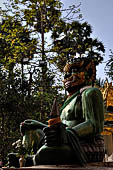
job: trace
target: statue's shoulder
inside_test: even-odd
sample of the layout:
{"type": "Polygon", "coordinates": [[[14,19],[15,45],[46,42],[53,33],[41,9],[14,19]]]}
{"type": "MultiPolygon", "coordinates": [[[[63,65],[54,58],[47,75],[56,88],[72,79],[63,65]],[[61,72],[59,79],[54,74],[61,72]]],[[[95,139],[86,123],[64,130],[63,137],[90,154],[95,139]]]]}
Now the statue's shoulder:
{"type": "Polygon", "coordinates": [[[81,90],[82,96],[85,97],[102,97],[102,93],[101,92],[98,88],[94,87],[89,87],[83,90],[81,90]]]}

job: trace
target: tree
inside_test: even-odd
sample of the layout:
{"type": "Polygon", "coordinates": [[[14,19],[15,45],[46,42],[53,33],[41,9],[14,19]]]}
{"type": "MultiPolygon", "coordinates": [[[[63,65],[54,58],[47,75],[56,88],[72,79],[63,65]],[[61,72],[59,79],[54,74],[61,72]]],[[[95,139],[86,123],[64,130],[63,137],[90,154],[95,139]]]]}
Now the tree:
{"type": "Polygon", "coordinates": [[[100,79],[96,79],[95,83],[95,87],[96,86],[99,88],[103,88],[104,86],[104,84],[106,80],[99,78],[100,79]]]}
{"type": "Polygon", "coordinates": [[[7,69],[11,69],[9,68],[16,65],[16,63],[21,63],[23,57],[25,57],[31,59],[36,50],[36,40],[35,38],[31,39],[29,34],[28,29],[26,29],[22,26],[20,21],[16,20],[11,16],[7,16],[2,22],[0,25],[0,42],[1,40],[0,48],[0,61],[6,68],[7,69]]]}
{"type": "MultiPolygon", "coordinates": [[[[51,51],[52,45],[50,38],[46,38],[51,36],[49,35],[58,27],[62,27],[64,20],[71,19],[73,15],[79,12],[78,6],[79,7],[80,5],[77,6],[73,5],[69,7],[69,8],[65,10],[61,10],[62,8],[62,3],[58,0],[41,0],[43,1],[37,0],[10,0],[10,6],[8,2],[7,5],[7,9],[6,11],[7,15],[5,14],[6,16],[10,14],[16,20],[20,22],[21,22],[25,29],[27,28],[31,34],[31,37],[36,36],[37,38],[37,49],[35,53],[35,54],[39,55],[36,57],[44,62],[42,63],[45,63],[41,69],[42,69],[42,77],[43,87],[47,77],[46,75],[47,67],[47,62],[50,61],[51,55],[52,54],[52,57],[55,51],[51,51]],[[62,12],[65,11],[66,11],[66,15],[62,18],[62,12]],[[50,54],[49,52],[54,52],[52,53],[50,54]],[[71,16],[69,15],[72,14],[71,16]]],[[[44,91],[46,90],[45,88],[44,91]]]]}
{"type": "Polygon", "coordinates": [[[77,21],[72,21],[71,23],[67,23],[63,22],[62,27],[58,27],[53,30],[52,39],[53,37],[53,51],[55,50],[57,54],[56,57],[53,58],[53,61],[56,62],[58,67],[62,70],[63,67],[67,60],[72,59],[73,59],[74,56],[78,55],[78,57],[84,57],[82,56],[89,57],[93,57],[99,61],[100,62],[103,60],[102,53],[106,52],[105,51],[104,46],[101,42],[96,39],[91,38],[91,35],[92,31],[91,27],[87,22],[81,23],[77,21]]]}
{"type": "Polygon", "coordinates": [[[108,77],[112,80],[113,80],[113,53],[111,49],[110,52],[112,54],[109,55],[109,59],[106,64],[105,68],[105,72],[108,77]]]}
{"type": "MultiPolygon", "coordinates": [[[[53,55],[54,51],[50,54],[52,45],[51,45],[51,40],[46,38],[49,36],[50,37],[51,31],[52,33],[54,29],[59,26],[60,27],[64,21],[63,21],[61,16],[62,12],[61,10],[62,4],[60,1],[52,0],[41,0],[43,1],[37,0],[10,0],[10,5],[9,7],[7,2],[7,9],[5,14],[6,18],[13,18],[13,20],[17,21],[22,24],[22,28],[28,31],[31,39],[35,36],[36,38],[37,36],[37,48],[31,62],[35,62],[36,65],[37,60],[41,60],[43,64],[42,63],[40,68],[35,68],[32,73],[31,69],[29,72],[30,76],[31,77],[32,77],[32,84],[31,82],[31,78],[29,80],[30,80],[30,84],[29,88],[34,82],[34,77],[36,76],[35,72],[37,72],[37,78],[39,77],[38,75],[40,75],[40,79],[38,79],[39,84],[41,84],[41,86],[43,93],[46,93],[48,89],[45,85],[46,83],[49,79],[50,75],[48,71],[46,70],[54,71],[51,69],[49,69],[50,63],[51,54],[53,55]],[[48,43],[48,39],[50,42],[50,43],[48,43]]],[[[70,7],[70,8],[68,13],[73,12],[74,15],[75,9],[78,8],[74,6],[70,7]]],[[[25,55],[24,53],[24,49],[25,45],[23,43],[21,50],[22,51],[19,51],[19,54],[25,55]]],[[[69,19],[69,15],[68,14],[65,18],[66,20],[67,16],[69,19]]],[[[19,28],[15,30],[19,31],[19,28]]],[[[34,42],[30,42],[31,45],[34,42]]],[[[49,88],[49,91],[51,91],[51,88],[49,88]]],[[[26,47],[27,51],[28,47],[26,47]]],[[[54,78],[52,75],[51,78],[52,76],[54,80],[54,78]]],[[[9,21],[10,20],[6,21],[9,22],[9,21]]],[[[29,91],[30,93],[30,88],[29,91]]]]}

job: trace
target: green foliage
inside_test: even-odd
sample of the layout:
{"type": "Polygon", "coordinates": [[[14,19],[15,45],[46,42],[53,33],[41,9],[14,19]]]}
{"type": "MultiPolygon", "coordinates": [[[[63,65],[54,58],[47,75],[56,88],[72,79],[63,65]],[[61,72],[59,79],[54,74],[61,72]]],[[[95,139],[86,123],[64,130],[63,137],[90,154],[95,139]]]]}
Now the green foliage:
{"type": "Polygon", "coordinates": [[[108,77],[112,80],[113,80],[113,53],[111,49],[110,52],[112,54],[109,55],[109,59],[106,63],[105,72],[108,77]]]}
{"type": "Polygon", "coordinates": [[[62,22],[62,26],[58,27],[54,29],[52,34],[53,42],[53,51],[57,51],[57,55],[53,58],[54,63],[55,61],[59,69],[62,70],[67,60],[71,59],[72,58],[77,55],[80,57],[86,56],[87,57],[95,57],[95,60],[97,57],[100,62],[103,60],[102,53],[106,52],[102,43],[96,39],[91,38],[91,35],[92,31],[91,27],[87,22],[81,23],[77,21],[72,21],[74,22],[68,23],[62,22]]]}
{"type": "Polygon", "coordinates": [[[0,47],[0,63],[1,63],[8,69],[13,66],[17,63],[20,63],[23,57],[28,57],[30,60],[33,56],[33,55],[36,51],[36,43],[37,45],[36,39],[30,39],[30,34],[28,31],[28,29],[24,29],[26,28],[22,27],[21,22],[20,22],[16,20],[12,17],[8,17],[6,21],[6,19],[4,20],[3,21],[0,26],[0,42],[1,40],[0,47]]]}
{"type": "Polygon", "coordinates": [[[15,152],[15,149],[18,154],[17,156],[20,157],[24,156],[25,159],[29,153],[30,155],[31,153],[32,152],[28,150],[30,149],[26,149],[22,144],[22,138],[18,139],[16,142],[15,141],[12,145],[14,149],[15,152]]]}
{"type": "Polygon", "coordinates": [[[98,79],[96,79],[95,84],[96,86],[100,88],[101,86],[101,88],[104,87],[105,80],[100,78],[98,79]]]}
{"type": "MultiPolygon", "coordinates": [[[[20,138],[20,132],[19,127],[20,123],[24,121],[26,119],[35,119],[44,122],[48,120],[48,116],[50,112],[54,97],[54,96],[58,96],[59,103],[62,103],[62,98],[61,94],[58,94],[58,89],[50,86],[50,84],[46,85],[46,89],[47,89],[45,92],[41,91],[39,84],[38,84],[40,80],[38,81],[34,79],[32,83],[34,86],[32,93],[32,94],[27,92],[29,92],[29,84],[26,85],[28,86],[24,86],[24,91],[22,91],[21,77],[20,76],[21,72],[15,72],[7,71],[2,64],[0,72],[0,134],[2,137],[0,141],[0,146],[2,155],[0,155],[0,160],[1,158],[5,164],[6,162],[6,158],[8,153],[14,151],[12,144],[13,143],[20,138]]],[[[24,81],[26,81],[25,77],[24,76],[24,81]]],[[[21,149],[20,152],[22,151],[21,149]]]]}
{"type": "Polygon", "coordinates": [[[20,19],[25,21],[27,26],[32,26],[32,30],[34,28],[36,31],[41,33],[42,31],[42,21],[43,23],[43,31],[45,32],[49,32],[52,28],[53,26],[59,22],[59,18],[61,15],[61,11],[59,10],[61,7],[61,3],[60,1],[52,0],[34,0],[35,1],[31,0],[26,1],[22,0],[15,0],[10,0],[14,11],[15,11],[17,15],[15,16],[19,18],[21,15],[22,19],[20,19]],[[14,7],[15,3],[16,3],[16,7],[14,7]]]}

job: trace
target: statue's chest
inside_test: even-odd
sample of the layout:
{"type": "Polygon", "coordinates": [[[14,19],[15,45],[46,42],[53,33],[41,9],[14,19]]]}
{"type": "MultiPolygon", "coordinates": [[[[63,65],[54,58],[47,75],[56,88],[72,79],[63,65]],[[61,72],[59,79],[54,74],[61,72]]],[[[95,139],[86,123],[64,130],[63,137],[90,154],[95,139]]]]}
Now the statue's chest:
{"type": "Polygon", "coordinates": [[[82,111],[81,100],[78,100],[78,97],[75,97],[63,110],[60,117],[63,123],[67,124],[67,121],[72,123],[73,121],[75,126],[77,123],[78,125],[78,123],[82,118],[83,120],[82,115],[82,111]]]}

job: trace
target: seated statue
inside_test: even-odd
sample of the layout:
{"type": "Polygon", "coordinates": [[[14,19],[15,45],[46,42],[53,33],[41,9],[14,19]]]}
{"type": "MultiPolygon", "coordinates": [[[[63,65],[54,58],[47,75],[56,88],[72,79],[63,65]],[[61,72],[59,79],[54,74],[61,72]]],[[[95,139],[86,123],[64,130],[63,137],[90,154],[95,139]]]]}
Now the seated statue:
{"type": "MultiPolygon", "coordinates": [[[[96,63],[94,59],[88,58],[75,58],[73,62],[68,62],[64,68],[65,77],[63,81],[65,89],[67,90],[69,94],[64,104],[61,108],[59,113],[56,101],[55,99],[50,115],[50,119],[48,120],[48,124],[44,124],[38,121],[34,120],[26,120],[20,124],[20,129],[22,136],[23,134],[23,139],[22,143],[25,148],[29,148],[33,149],[34,155],[29,155],[26,159],[25,166],[31,166],[35,165],[48,164],[48,165],[53,164],[78,164],[83,165],[90,162],[99,162],[103,161],[104,155],[104,141],[101,135],[102,130],[103,132],[104,118],[104,113],[103,100],[102,95],[99,89],[94,87],[94,82],[96,78],[96,63]]],[[[9,162],[11,166],[15,161],[12,162],[12,154],[9,154],[9,162]]],[[[17,159],[17,164],[13,166],[15,166],[19,163],[17,159]]]]}

